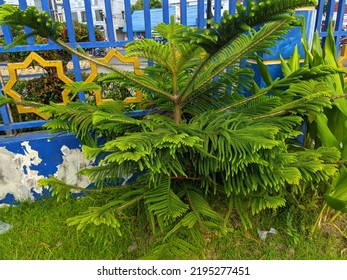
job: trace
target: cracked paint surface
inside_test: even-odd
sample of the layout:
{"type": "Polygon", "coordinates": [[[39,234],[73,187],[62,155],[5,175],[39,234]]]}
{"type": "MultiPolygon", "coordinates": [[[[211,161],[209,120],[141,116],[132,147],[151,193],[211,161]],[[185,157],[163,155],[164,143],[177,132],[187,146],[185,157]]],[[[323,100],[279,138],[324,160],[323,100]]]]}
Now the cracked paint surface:
{"type": "Polygon", "coordinates": [[[87,176],[77,174],[79,170],[92,166],[93,162],[94,161],[86,159],[84,155],[80,149],[70,149],[64,145],[61,149],[63,156],[63,160],[62,164],[58,165],[58,169],[54,176],[59,179],[70,185],[76,186],[84,188],[88,187],[91,183],[87,176]]]}
{"type": "MultiPolygon", "coordinates": [[[[19,201],[27,199],[34,199],[34,193],[38,194],[42,194],[43,188],[38,186],[38,180],[45,177],[38,170],[40,165],[46,166],[50,162],[44,162],[40,156],[39,151],[33,149],[28,141],[21,142],[22,153],[14,153],[1,146],[0,149],[0,200],[6,197],[7,194],[12,194],[15,200],[19,201]]],[[[64,181],[68,184],[85,188],[91,183],[87,176],[78,175],[77,172],[81,169],[91,166],[94,161],[87,160],[80,149],[71,149],[64,145],[60,150],[62,154],[62,163],[56,166],[56,172],[53,176],[64,181]]]]}
{"type": "Polygon", "coordinates": [[[1,159],[0,170],[0,199],[5,197],[7,193],[12,194],[16,200],[33,199],[32,189],[38,193],[42,193],[42,188],[38,186],[37,181],[44,176],[39,175],[39,171],[31,169],[35,166],[39,165],[42,161],[39,156],[37,151],[31,149],[28,140],[21,143],[24,153],[25,154],[16,154],[9,151],[4,148],[0,147],[0,155],[1,159]]]}

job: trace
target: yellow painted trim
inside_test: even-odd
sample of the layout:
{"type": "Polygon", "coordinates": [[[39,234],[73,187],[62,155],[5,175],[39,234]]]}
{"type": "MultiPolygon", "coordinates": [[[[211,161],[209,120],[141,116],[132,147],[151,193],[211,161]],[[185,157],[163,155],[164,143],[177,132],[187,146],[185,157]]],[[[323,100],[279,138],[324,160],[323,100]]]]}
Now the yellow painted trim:
{"type": "MultiPolygon", "coordinates": [[[[102,63],[108,64],[114,57],[118,59],[121,63],[132,63],[134,68],[134,73],[138,75],[143,75],[143,73],[140,69],[140,67],[139,58],[127,58],[125,57],[119,52],[115,49],[111,49],[106,55],[104,58],[99,59],[102,63]]],[[[137,103],[142,101],[142,91],[138,90],[136,90],[136,96],[134,97],[129,97],[124,100],[125,102],[130,103],[137,103]]],[[[91,63],[91,73],[86,80],[86,82],[93,82],[97,76],[98,72],[96,63],[91,63]]],[[[102,102],[109,101],[108,99],[102,99],[102,96],[100,90],[96,90],[94,91],[96,103],[98,105],[102,103],[102,102]]]]}
{"type": "Polygon", "coordinates": [[[303,7],[295,9],[295,11],[308,10],[314,10],[317,8],[314,6],[305,6],[307,7],[303,7]]]}
{"type": "MultiPolygon", "coordinates": [[[[56,61],[48,61],[44,59],[35,52],[31,52],[25,60],[21,63],[8,63],[9,81],[5,85],[3,89],[4,93],[11,97],[17,101],[24,101],[22,95],[13,89],[14,85],[18,82],[18,77],[17,70],[25,69],[29,68],[33,61],[36,61],[40,66],[45,67],[53,67],[57,69],[57,75],[60,80],[69,85],[73,83],[73,81],[67,77],[64,73],[62,61],[54,60],[56,61]]],[[[17,105],[18,113],[32,113],[36,114],[44,119],[48,119],[48,115],[39,113],[38,108],[34,108],[29,106],[17,105]]],[[[69,90],[65,89],[62,93],[63,104],[66,104],[69,100],[68,98],[69,90]]]]}
{"type": "MultiPolygon", "coordinates": [[[[266,65],[276,65],[281,64],[281,60],[277,59],[275,60],[265,60],[262,62],[266,65]]],[[[257,61],[254,59],[247,59],[246,61],[252,64],[257,64],[257,61]]],[[[305,59],[300,59],[299,62],[301,63],[305,61],[305,59]]]]}

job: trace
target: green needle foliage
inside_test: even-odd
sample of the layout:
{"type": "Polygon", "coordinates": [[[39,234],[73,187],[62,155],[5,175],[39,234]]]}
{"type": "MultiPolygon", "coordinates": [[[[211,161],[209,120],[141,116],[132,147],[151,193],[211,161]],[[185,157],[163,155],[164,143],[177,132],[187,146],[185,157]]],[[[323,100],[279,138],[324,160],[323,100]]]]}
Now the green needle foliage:
{"type": "MultiPolygon", "coordinates": [[[[307,115],[313,112],[317,114],[330,107],[332,90],[321,78],[339,73],[336,67],[321,65],[300,68],[281,79],[277,79],[265,88],[258,88],[252,80],[253,72],[244,61],[257,56],[257,52],[268,52],[292,27],[301,23],[292,11],[298,7],[317,4],[311,0],[294,1],[269,0],[250,3],[246,14],[246,7],[238,5],[238,14],[233,16],[225,14],[220,24],[212,24],[213,28],[207,30],[191,29],[173,21],[169,25],[161,24],[154,30],[165,39],[163,43],[148,39],[129,43],[126,48],[128,57],[140,57],[153,60],[154,64],[143,69],[145,74],[141,76],[107,65],[113,72],[101,79],[105,81],[121,82],[131,88],[142,90],[147,99],[144,103],[148,110],[145,116],[137,119],[128,117],[125,104],[119,101],[109,102],[96,106],[80,102],[72,102],[63,107],[53,104],[44,107],[40,110],[51,115],[52,121],[46,126],[53,131],[67,130],[77,134],[84,144],[83,151],[87,157],[96,161],[95,167],[79,171],[91,179],[100,190],[109,193],[109,201],[68,220],[69,225],[76,225],[79,230],[87,229],[92,225],[107,225],[121,235],[121,220],[138,207],[140,215],[146,215],[152,230],[162,236],[166,244],[157,248],[151,258],[163,256],[167,248],[178,248],[174,238],[187,230],[199,237],[196,230],[216,230],[221,233],[229,233],[238,222],[233,213],[237,213],[243,229],[252,227],[251,214],[257,214],[266,209],[275,209],[285,206],[288,190],[297,189],[309,184],[314,188],[335,176],[340,152],[336,147],[321,147],[315,150],[295,146],[295,139],[301,133],[298,129],[307,115]],[[247,97],[243,94],[245,90],[253,93],[247,97]]],[[[15,9],[11,12],[4,4],[0,10],[1,24],[27,24],[18,15],[19,11],[15,9]]],[[[62,46],[83,58],[87,57],[55,39],[54,23],[48,27],[43,24],[30,26],[43,36],[50,36],[62,46]],[[47,27],[49,32],[41,32],[47,27]]],[[[51,178],[39,181],[41,185],[52,185],[56,196],[62,198],[66,196],[66,187],[72,189],[77,188],[51,178]],[[63,194],[59,196],[60,187],[63,194]]],[[[71,87],[81,90],[81,83],[71,87]]]]}

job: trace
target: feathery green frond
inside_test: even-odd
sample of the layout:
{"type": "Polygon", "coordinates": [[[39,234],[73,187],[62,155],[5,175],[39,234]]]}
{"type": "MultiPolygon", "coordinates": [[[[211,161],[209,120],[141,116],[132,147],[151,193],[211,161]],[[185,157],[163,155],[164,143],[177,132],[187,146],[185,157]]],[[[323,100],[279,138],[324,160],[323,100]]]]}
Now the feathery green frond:
{"type": "Polygon", "coordinates": [[[251,201],[251,207],[252,213],[253,215],[257,214],[261,211],[267,209],[267,208],[276,210],[278,207],[282,207],[286,205],[286,200],[281,195],[275,196],[263,195],[260,197],[253,197],[251,201]]]}
{"type": "Polygon", "coordinates": [[[33,29],[31,35],[38,35],[45,38],[50,38],[54,40],[59,38],[61,25],[58,21],[54,21],[46,11],[41,13],[33,6],[28,7],[25,11],[19,9],[19,8],[9,4],[4,4],[0,6],[0,24],[13,26],[17,25],[22,26],[27,26],[33,29]]]}
{"type": "Polygon", "coordinates": [[[150,59],[159,64],[166,67],[169,70],[171,70],[172,64],[169,62],[172,62],[172,54],[170,46],[161,42],[154,41],[150,39],[144,39],[142,40],[134,41],[128,44],[127,45],[127,52],[126,57],[140,57],[150,59]]]}
{"type": "Polygon", "coordinates": [[[0,94],[0,106],[2,106],[6,104],[10,103],[14,100],[13,99],[5,97],[3,94],[0,94]]]}
{"type": "Polygon", "coordinates": [[[93,126],[91,116],[97,109],[98,106],[82,102],[75,102],[73,103],[69,103],[65,106],[63,106],[51,103],[50,105],[43,106],[40,110],[41,113],[47,113],[60,121],[55,121],[49,122],[44,126],[52,131],[60,131],[63,129],[75,133],[83,142],[87,143],[92,146],[96,145],[95,140],[91,133],[93,126]]]}
{"type": "Polygon", "coordinates": [[[196,68],[195,73],[182,91],[181,95],[183,101],[191,95],[195,91],[203,87],[216,77],[225,71],[226,69],[234,64],[238,65],[241,58],[255,57],[255,52],[266,52],[269,48],[273,46],[275,42],[288,32],[290,26],[288,20],[284,20],[280,22],[271,22],[261,27],[259,31],[255,32],[253,36],[248,36],[245,34],[241,34],[232,44],[227,46],[216,53],[212,56],[206,58],[202,65],[204,66],[204,71],[201,71],[201,68],[196,68]]]}
{"type": "Polygon", "coordinates": [[[74,191],[80,192],[85,190],[86,189],[76,186],[68,185],[63,181],[53,177],[49,177],[51,178],[44,178],[39,180],[38,182],[39,186],[44,187],[50,187],[50,189],[52,196],[56,196],[58,202],[62,200],[65,200],[71,197],[71,192],[74,191]]]}
{"type": "Polygon", "coordinates": [[[87,91],[100,90],[100,86],[93,82],[73,82],[72,84],[68,85],[64,85],[63,88],[68,89],[72,92],[76,94],[77,93],[81,91],[87,91]]]}
{"type": "Polygon", "coordinates": [[[202,253],[198,248],[188,242],[184,239],[179,238],[175,237],[172,237],[162,244],[157,246],[155,249],[141,259],[144,260],[170,260],[170,259],[174,260],[178,257],[181,259],[199,259],[202,253]]]}
{"type": "Polygon", "coordinates": [[[181,200],[174,192],[171,188],[170,178],[164,175],[158,180],[158,184],[153,188],[149,189],[145,195],[145,203],[150,211],[154,212],[155,215],[163,218],[165,223],[167,224],[173,221],[177,218],[183,215],[188,209],[188,205],[181,201],[181,200]]]}
{"type": "MultiPolygon", "coordinates": [[[[217,52],[222,48],[228,45],[235,38],[245,31],[245,27],[250,29],[255,26],[269,22],[282,20],[284,18],[289,18],[290,14],[283,14],[286,12],[291,13],[297,8],[307,6],[313,6],[317,5],[317,1],[313,0],[300,0],[296,1],[284,0],[273,0],[269,1],[249,1],[249,12],[247,12],[247,7],[237,2],[237,12],[233,15],[226,13],[223,16],[220,23],[212,22],[212,28],[204,30],[197,30],[195,29],[187,33],[183,33],[184,37],[183,38],[191,43],[204,48],[208,53],[212,54],[217,52]]],[[[291,24],[297,21],[294,16],[290,18],[291,24]]]]}

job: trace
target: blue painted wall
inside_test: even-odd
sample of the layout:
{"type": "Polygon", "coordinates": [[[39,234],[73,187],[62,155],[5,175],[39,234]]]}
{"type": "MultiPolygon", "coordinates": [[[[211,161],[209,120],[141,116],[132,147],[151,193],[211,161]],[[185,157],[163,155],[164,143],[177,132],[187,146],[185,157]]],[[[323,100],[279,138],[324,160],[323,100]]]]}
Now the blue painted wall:
{"type": "MultiPolygon", "coordinates": [[[[92,163],[85,159],[80,149],[81,147],[80,141],[73,135],[64,133],[56,134],[51,134],[47,132],[34,132],[32,133],[27,133],[13,137],[0,137],[0,203],[15,204],[18,200],[33,199],[49,193],[48,189],[44,188],[37,188],[37,179],[47,177],[54,176],[76,182],[75,173],[80,169],[92,163]],[[4,195],[4,188],[9,192],[4,195]]],[[[88,182],[85,178],[79,182],[86,187],[88,182]]]]}

